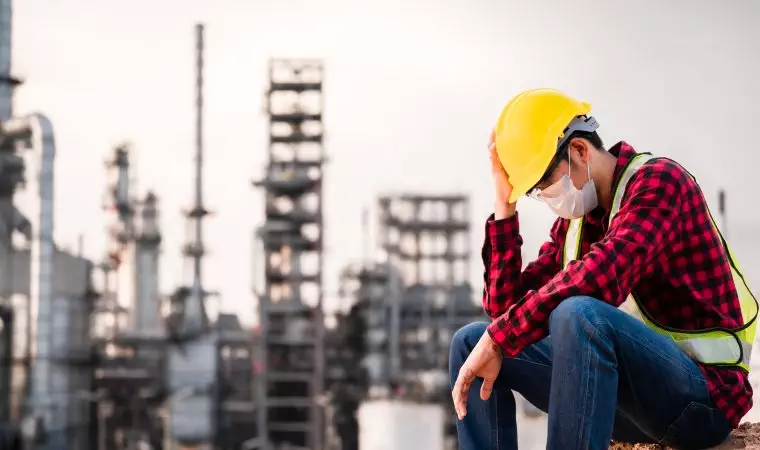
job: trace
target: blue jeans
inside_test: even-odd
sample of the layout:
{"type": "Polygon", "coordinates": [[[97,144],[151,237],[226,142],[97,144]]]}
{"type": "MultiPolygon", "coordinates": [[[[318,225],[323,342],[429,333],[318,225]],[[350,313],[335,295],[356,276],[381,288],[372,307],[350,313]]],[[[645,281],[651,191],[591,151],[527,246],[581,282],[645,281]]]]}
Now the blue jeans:
{"type": "MultiPolygon", "coordinates": [[[[465,419],[456,422],[460,450],[517,450],[516,404],[512,391],[517,391],[538,408],[548,413],[548,450],[606,450],[611,439],[626,442],[659,443],[681,449],[706,449],[724,441],[732,428],[723,414],[716,410],[710,399],[705,378],[699,367],[668,338],[658,334],[631,316],[597,299],[579,296],[566,299],[550,314],[548,337],[528,347],[515,357],[504,359],[490,399],[484,402],[480,398],[481,380],[476,380],[470,388],[465,419]]],[[[486,329],[486,322],[468,324],[453,336],[449,366],[452,388],[462,364],[486,329]]]]}

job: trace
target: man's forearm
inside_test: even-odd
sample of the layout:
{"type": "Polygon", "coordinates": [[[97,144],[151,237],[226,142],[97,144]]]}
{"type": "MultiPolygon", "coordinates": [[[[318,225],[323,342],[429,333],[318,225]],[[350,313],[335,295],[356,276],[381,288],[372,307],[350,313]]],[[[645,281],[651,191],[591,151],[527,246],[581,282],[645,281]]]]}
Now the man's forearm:
{"type": "Polygon", "coordinates": [[[487,221],[486,236],[483,251],[485,273],[484,277],[485,285],[483,300],[483,307],[490,317],[494,318],[500,316],[513,301],[523,295],[520,280],[520,276],[522,264],[520,247],[522,242],[519,234],[518,215],[514,214],[506,218],[497,220],[495,214],[487,221]]]}

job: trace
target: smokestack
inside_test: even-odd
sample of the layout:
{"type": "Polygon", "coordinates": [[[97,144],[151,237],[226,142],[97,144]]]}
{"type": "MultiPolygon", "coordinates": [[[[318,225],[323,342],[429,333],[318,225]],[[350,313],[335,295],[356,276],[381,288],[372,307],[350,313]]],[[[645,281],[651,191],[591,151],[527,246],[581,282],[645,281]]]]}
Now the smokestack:
{"type": "Polygon", "coordinates": [[[136,236],[135,247],[135,277],[133,281],[135,285],[135,302],[134,307],[135,329],[142,333],[156,333],[161,331],[159,304],[159,255],[161,240],[161,235],[158,220],[157,196],[152,192],[148,192],[142,204],[139,217],[140,227],[136,236]]]}

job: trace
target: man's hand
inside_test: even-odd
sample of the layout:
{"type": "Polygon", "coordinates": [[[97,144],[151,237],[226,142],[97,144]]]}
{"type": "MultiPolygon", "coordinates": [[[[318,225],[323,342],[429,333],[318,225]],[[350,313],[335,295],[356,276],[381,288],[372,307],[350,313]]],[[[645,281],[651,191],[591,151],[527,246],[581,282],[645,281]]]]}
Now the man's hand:
{"type": "Polygon", "coordinates": [[[460,370],[452,392],[453,401],[458,418],[461,420],[465,417],[468,393],[473,381],[478,377],[483,379],[480,395],[481,399],[485,401],[490,397],[494,383],[500,371],[503,357],[501,351],[486,331],[473,349],[460,370]]]}
{"type": "Polygon", "coordinates": [[[500,161],[496,150],[495,139],[495,131],[492,131],[489,137],[488,145],[490,157],[492,177],[494,182],[496,194],[494,215],[496,220],[500,220],[514,215],[516,210],[516,204],[507,202],[512,191],[512,186],[509,181],[509,178],[500,161]]]}

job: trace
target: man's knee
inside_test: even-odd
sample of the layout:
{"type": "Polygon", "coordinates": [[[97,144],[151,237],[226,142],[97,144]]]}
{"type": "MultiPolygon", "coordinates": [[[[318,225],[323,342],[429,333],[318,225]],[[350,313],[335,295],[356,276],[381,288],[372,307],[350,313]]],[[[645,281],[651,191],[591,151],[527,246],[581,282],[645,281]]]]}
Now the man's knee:
{"type": "Polygon", "coordinates": [[[593,320],[593,317],[599,314],[600,310],[607,306],[604,302],[588,296],[573,296],[562,301],[552,312],[549,320],[551,330],[558,331],[576,325],[585,320],[593,320]]]}
{"type": "Polygon", "coordinates": [[[469,353],[481,337],[486,331],[488,324],[487,322],[474,322],[464,326],[455,332],[452,338],[451,349],[452,354],[455,352],[464,352],[469,353]]]}

